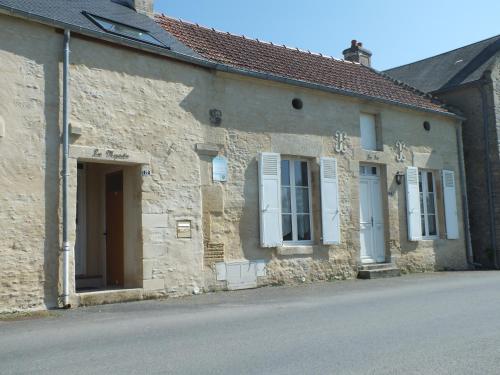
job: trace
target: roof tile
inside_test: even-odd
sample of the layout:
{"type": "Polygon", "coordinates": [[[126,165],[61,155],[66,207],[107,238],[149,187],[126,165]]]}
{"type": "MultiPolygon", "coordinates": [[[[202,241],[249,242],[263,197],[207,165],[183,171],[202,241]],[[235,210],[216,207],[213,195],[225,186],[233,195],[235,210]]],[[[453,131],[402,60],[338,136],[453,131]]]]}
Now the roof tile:
{"type": "Polygon", "coordinates": [[[156,20],[163,28],[184,44],[209,60],[236,67],[258,72],[262,72],[296,80],[304,81],[392,102],[444,113],[450,113],[441,104],[431,100],[429,96],[408,85],[399,83],[390,77],[371,68],[363,65],[297,49],[223,32],[168,17],[164,15],[157,15],[156,20]]]}

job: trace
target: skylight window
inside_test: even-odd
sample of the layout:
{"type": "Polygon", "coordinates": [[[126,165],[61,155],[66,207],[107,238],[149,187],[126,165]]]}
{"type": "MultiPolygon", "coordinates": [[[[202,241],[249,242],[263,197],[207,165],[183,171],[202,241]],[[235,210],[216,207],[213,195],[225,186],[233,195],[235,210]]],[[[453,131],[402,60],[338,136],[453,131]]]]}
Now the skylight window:
{"type": "Polygon", "coordinates": [[[144,30],[123,24],[107,19],[97,16],[86,13],[85,14],[88,18],[99,27],[105,31],[114,34],[124,37],[163,47],[168,47],[150,34],[150,33],[144,30]]]}

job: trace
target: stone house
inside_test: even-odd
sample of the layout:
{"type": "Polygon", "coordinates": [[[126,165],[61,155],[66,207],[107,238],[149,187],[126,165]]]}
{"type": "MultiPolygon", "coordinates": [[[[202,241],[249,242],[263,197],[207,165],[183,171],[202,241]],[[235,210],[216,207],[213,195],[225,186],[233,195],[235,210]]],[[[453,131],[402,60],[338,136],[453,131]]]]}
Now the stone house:
{"type": "Polygon", "coordinates": [[[500,35],[491,38],[432,57],[386,71],[391,76],[438,97],[443,101],[460,109],[466,118],[463,127],[464,155],[466,170],[471,237],[475,266],[489,268],[499,268],[500,258],[500,134],[500,35]]]}
{"type": "Polygon", "coordinates": [[[461,118],[418,90],[399,83],[369,67],[371,53],[354,41],[343,60],[228,34],[161,16],[152,17],[152,1],[54,0],[36,1],[0,0],[0,79],[0,229],[0,311],[54,307],[197,293],[210,290],[247,288],[262,285],[351,278],[384,268],[392,273],[468,267],[467,232],[463,219],[465,187],[461,153],[461,118]]]}

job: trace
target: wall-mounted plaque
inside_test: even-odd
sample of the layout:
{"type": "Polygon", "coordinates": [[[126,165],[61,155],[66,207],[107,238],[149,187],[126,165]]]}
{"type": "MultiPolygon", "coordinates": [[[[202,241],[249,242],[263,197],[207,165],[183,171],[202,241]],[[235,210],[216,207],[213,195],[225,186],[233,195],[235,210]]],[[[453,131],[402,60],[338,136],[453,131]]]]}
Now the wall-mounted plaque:
{"type": "Polygon", "coordinates": [[[216,156],[212,161],[213,177],[213,181],[226,182],[227,180],[228,167],[228,163],[227,159],[223,156],[216,156]]]}
{"type": "Polygon", "coordinates": [[[177,238],[191,238],[191,221],[185,220],[180,220],[182,221],[177,221],[177,238]]]}

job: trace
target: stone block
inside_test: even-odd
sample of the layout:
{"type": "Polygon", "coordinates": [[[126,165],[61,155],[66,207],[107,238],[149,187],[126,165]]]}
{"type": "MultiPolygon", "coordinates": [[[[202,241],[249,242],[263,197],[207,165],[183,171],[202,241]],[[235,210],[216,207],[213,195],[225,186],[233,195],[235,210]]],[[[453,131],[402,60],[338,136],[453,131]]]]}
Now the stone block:
{"type": "Polygon", "coordinates": [[[143,259],[143,279],[152,279],[153,269],[153,268],[155,261],[152,259],[143,259]]]}
{"type": "Polygon", "coordinates": [[[143,280],[143,289],[146,290],[160,290],[165,288],[165,284],[164,279],[151,279],[147,280],[143,280]]]}
{"type": "Polygon", "coordinates": [[[147,213],[149,214],[143,214],[142,217],[142,224],[144,228],[167,228],[168,226],[168,216],[169,215],[165,214],[147,213]]]}
{"type": "Polygon", "coordinates": [[[321,138],[316,136],[288,134],[272,134],[271,139],[271,143],[272,151],[283,154],[312,157],[317,157],[323,154],[323,143],[321,138]]]}
{"type": "Polygon", "coordinates": [[[146,243],[157,244],[165,243],[168,239],[168,228],[144,228],[143,231],[143,236],[144,240],[146,243]]]}
{"type": "Polygon", "coordinates": [[[314,248],[313,246],[280,246],[282,247],[277,247],[277,251],[278,255],[309,255],[313,254],[314,248]]]}
{"type": "Polygon", "coordinates": [[[218,185],[211,186],[202,186],[203,211],[207,212],[219,214],[223,213],[224,209],[224,191],[222,186],[218,185]]]}
{"type": "Polygon", "coordinates": [[[166,244],[145,243],[143,246],[143,258],[154,258],[158,257],[163,256],[167,253],[167,248],[166,244]]]}
{"type": "Polygon", "coordinates": [[[218,146],[214,144],[204,143],[200,143],[196,144],[196,150],[199,154],[206,155],[214,156],[218,155],[219,151],[219,147],[218,146]]]}

